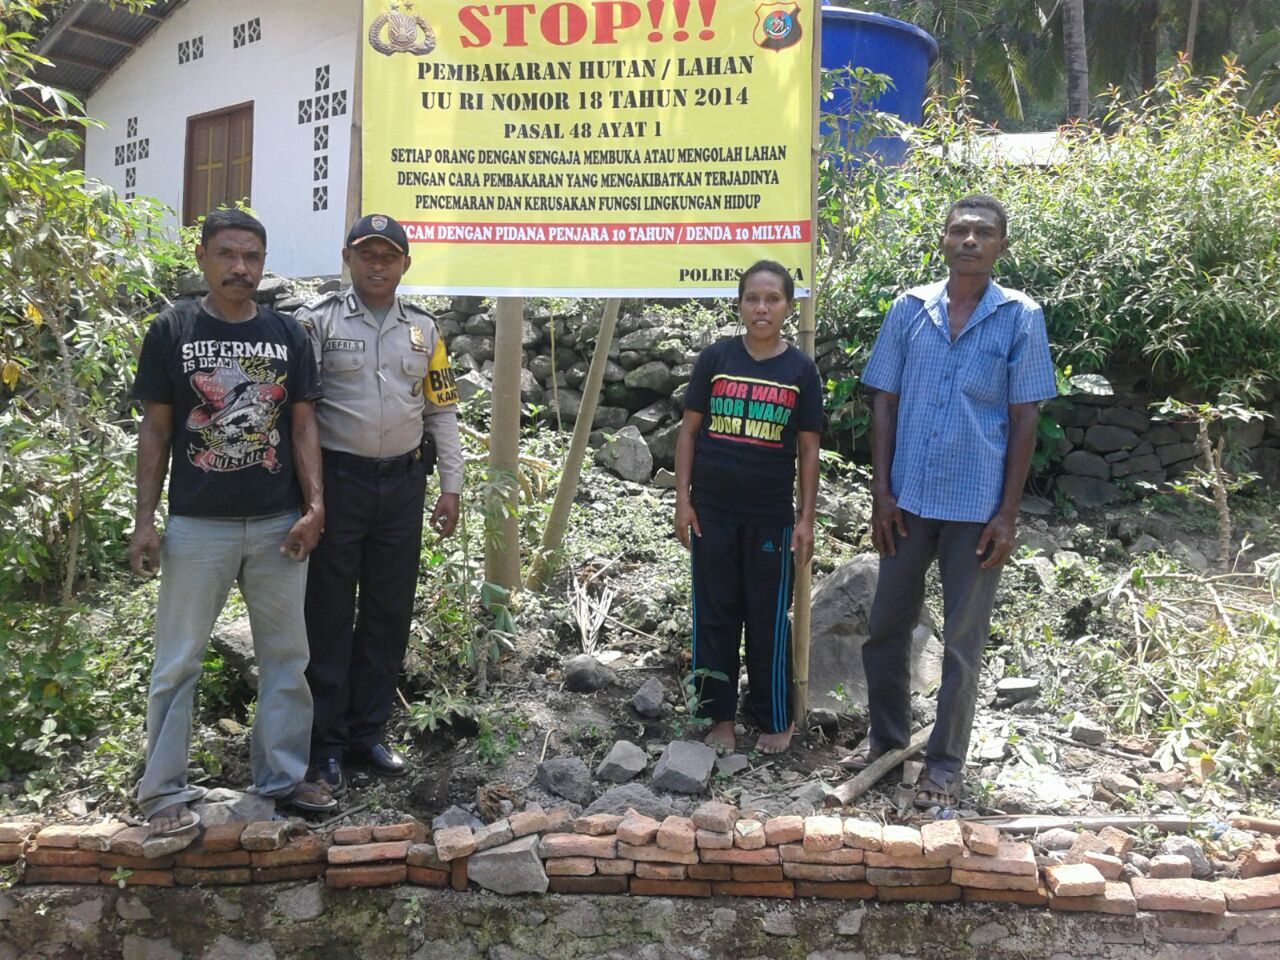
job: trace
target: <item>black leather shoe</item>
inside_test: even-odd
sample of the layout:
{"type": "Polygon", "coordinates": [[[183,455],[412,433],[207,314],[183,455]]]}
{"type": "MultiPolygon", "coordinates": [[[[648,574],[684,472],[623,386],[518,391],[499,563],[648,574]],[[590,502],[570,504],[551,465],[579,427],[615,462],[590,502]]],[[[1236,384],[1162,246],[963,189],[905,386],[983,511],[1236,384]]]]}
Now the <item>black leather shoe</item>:
{"type": "Polygon", "coordinates": [[[351,751],[354,755],[355,760],[372,771],[383,776],[394,777],[404,776],[408,771],[405,759],[400,753],[384,743],[380,742],[367,749],[356,748],[351,751]]]}
{"type": "Polygon", "coordinates": [[[335,798],[343,796],[347,792],[348,784],[341,762],[335,758],[327,757],[316,762],[308,779],[314,782],[323,784],[328,787],[330,793],[335,798]]]}

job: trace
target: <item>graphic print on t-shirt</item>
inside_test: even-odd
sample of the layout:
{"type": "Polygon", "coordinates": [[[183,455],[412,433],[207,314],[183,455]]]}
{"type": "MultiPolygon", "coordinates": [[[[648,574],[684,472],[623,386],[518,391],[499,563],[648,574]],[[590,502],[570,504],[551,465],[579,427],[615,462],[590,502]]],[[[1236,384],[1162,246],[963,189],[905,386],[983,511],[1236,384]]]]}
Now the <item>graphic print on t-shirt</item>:
{"type": "Polygon", "coordinates": [[[708,402],[708,436],[763,446],[783,448],[783,432],[794,411],[799,394],[797,386],[719,373],[713,377],[708,402]]]}
{"type": "MultiPolygon", "coordinates": [[[[281,438],[277,424],[287,393],[283,383],[283,374],[273,375],[271,357],[249,356],[213,370],[195,372],[190,377],[191,387],[202,402],[190,412],[186,426],[195,436],[187,451],[189,462],[206,472],[233,472],[260,465],[273,474],[281,469],[277,453],[281,438]]],[[[282,344],[263,344],[271,352],[288,351],[282,344]]]]}

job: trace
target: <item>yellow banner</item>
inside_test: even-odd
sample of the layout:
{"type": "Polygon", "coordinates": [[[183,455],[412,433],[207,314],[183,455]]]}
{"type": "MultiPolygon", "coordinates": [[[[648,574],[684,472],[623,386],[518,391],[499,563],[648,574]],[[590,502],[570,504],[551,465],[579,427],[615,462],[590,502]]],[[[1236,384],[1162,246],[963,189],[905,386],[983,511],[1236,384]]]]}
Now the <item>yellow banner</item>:
{"type": "Polygon", "coordinates": [[[736,295],[739,272],[760,257],[778,260],[794,272],[798,294],[808,295],[811,222],[813,2],[759,2],[755,0],[573,0],[483,3],[365,0],[363,72],[363,211],[389,214],[405,224],[414,258],[403,288],[414,292],[498,295],[736,295]]]}

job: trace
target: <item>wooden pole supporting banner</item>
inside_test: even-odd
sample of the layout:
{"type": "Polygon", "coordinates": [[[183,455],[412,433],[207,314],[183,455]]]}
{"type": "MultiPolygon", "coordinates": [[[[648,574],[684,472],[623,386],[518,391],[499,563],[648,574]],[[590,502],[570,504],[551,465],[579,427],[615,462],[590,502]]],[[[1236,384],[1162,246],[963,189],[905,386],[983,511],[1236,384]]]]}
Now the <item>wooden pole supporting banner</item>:
{"type": "MultiPolygon", "coordinates": [[[[363,64],[365,41],[363,30],[356,29],[357,45],[354,76],[352,84],[350,138],[348,174],[345,207],[346,218],[343,225],[344,237],[351,224],[362,215],[363,158],[362,145],[363,64]]],[[[344,285],[350,284],[350,271],[344,261],[341,272],[341,280],[344,285]]]]}
{"type": "MultiPolygon", "coordinates": [[[[811,236],[806,278],[811,294],[800,301],[799,347],[808,357],[814,357],[816,347],[817,179],[820,148],[819,113],[821,97],[821,12],[819,8],[815,13],[812,37],[813,48],[810,188],[811,193],[810,228],[811,236]]],[[[809,697],[809,657],[810,653],[812,568],[810,563],[795,570],[792,661],[792,719],[802,730],[807,718],[809,697]]]]}
{"type": "Polygon", "coordinates": [[[560,482],[538,551],[532,563],[527,585],[530,590],[540,592],[553,571],[552,561],[561,544],[575,496],[601,390],[621,303],[620,298],[609,298],[605,303],[600,327],[587,377],[582,389],[581,403],[560,482]]]}
{"type": "Polygon", "coordinates": [[[496,303],[496,328],[490,432],[489,487],[485,503],[486,529],[485,556],[486,580],[515,592],[520,587],[520,551],[518,517],[519,493],[518,471],[520,415],[520,373],[523,361],[522,335],[524,299],[517,297],[499,297],[496,303]]]}

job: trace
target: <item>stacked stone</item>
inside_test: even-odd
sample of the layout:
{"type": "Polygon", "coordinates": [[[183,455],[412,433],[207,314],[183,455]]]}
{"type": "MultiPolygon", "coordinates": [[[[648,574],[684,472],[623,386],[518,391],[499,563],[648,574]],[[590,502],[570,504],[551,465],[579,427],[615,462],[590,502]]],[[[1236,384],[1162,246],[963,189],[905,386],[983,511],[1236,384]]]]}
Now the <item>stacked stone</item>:
{"type": "Polygon", "coordinates": [[[121,886],[217,886],[323,878],[329,888],[381,887],[405,883],[464,891],[471,885],[504,895],[548,892],[698,897],[726,896],[938,902],[958,900],[1044,906],[1054,910],[1134,917],[1143,910],[1159,927],[1161,939],[1174,942],[1280,943],[1280,852],[1274,838],[1261,839],[1238,864],[1238,878],[1215,881],[1192,878],[1189,857],[1170,853],[1154,859],[1148,875],[1122,879],[1133,838],[1119,829],[1081,833],[1066,854],[1038,862],[1031,844],[982,823],[942,820],[916,828],[835,815],[753,817],[724,802],[707,802],[687,817],[674,815],[658,820],[635,811],[574,818],[567,810],[545,811],[535,805],[475,831],[466,825],[429,830],[418,822],[341,827],[330,833],[313,833],[285,821],[223,824],[176,837],[150,837],[148,829],[111,821],[90,825],[43,825],[27,818],[0,822],[0,862],[21,864],[25,884],[101,884],[121,886]]]}

